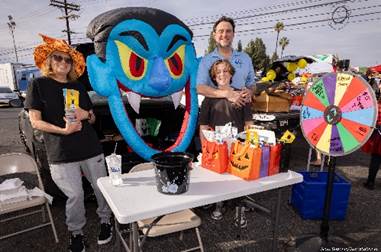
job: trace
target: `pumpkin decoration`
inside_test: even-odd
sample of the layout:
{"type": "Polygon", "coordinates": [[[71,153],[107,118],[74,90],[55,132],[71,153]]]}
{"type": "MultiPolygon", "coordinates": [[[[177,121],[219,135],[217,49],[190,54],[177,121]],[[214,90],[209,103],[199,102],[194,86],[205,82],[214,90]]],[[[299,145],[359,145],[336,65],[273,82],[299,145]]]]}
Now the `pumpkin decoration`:
{"type": "Polygon", "coordinates": [[[206,140],[202,142],[202,158],[201,162],[202,166],[203,167],[218,173],[224,173],[227,171],[228,165],[228,151],[227,144],[226,142],[222,143],[210,142],[206,140]]]}
{"type": "Polygon", "coordinates": [[[243,143],[236,141],[232,146],[230,155],[228,171],[233,175],[240,177],[246,180],[251,180],[259,178],[260,165],[261,161],[261,149],[256,147],[252,147],[248,142],[243,143]]]}

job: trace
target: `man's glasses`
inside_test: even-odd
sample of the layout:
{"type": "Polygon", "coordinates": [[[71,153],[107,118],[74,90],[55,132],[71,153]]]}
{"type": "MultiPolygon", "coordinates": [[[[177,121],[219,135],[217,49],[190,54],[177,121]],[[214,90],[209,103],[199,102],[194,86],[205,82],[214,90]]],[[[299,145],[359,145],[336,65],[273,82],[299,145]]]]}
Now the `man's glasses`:
{"type": "Polygon", "coordinates": [[[57,62],[62,62],[63,59],[65,63],[68,64],[72,64],[73,62],[72,58],[68,57],[64,57],[60,55],[55,55],[53,54],[52,56],[54,61],[55,60],[57,62]]]}

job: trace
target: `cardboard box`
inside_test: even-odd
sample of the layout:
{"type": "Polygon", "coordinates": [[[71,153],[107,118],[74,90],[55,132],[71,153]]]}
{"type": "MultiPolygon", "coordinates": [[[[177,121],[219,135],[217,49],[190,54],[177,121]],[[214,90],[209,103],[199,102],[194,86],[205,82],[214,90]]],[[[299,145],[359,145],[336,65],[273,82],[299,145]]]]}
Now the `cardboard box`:
{"type": "Polygon", "coordinates": [[[255,100],[253,103],[253,111],[264,112],[289,112],[290,108],[290,101],[291,97],[290,95],[285,93],[270,95],[263,91],[260,95],[256,96],[255,95],[255,100]]]}

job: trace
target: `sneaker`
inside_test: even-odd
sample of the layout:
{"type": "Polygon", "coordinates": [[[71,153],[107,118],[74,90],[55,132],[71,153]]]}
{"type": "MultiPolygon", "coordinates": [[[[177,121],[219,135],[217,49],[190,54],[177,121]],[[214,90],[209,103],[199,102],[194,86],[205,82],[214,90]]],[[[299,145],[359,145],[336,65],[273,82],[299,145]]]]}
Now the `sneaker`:
{"type": "Polygon", "coordinates": [[[84,235],[80,234],[75,234],[77,235],[71,234],[70,240],[69,243],[69,251],[72,252],[85,252],[86,242],[85,244],[85,239],[84,235]]]}
{"type": "Polygon", "coordinates": [[[368,189],[370,190],[374,190],[375,188],[374,182],[368,181],[367,181],[363,183],[363,186],[368,189]]]}
{"type": "Polygon", "coordinates": [[[111,224],[109,223],[101,223],[100,234],[99,232],[98,241],[98,245],[101,245],[109,243],[112,239],[113,233],[113,228],[111,224]]]}
{"type": "Polygon", "coordinates": [[[234,221],[234,225],[237,227],[242,228],[246,228],[247,226],[247,220],[245,214],[245,208],[243,207],[236,207],[236,211],[234,221]]]}
{"type": "Polygon", "coordinates": [[[212,211],[211,216],[212,219],[218,221],[218,220],[222,220],[223,218],[223,204],[222,202],[218,202],[217,204],[216,202],[216,207],[214,211],[212,211]]]}
{"type": "Polygon", "coordinates": [[[223,215],[221,210],[216,208],[213,212],[212,210],[211,217],[212,219],[218,221],[218,220],[222,220],[223,219],[223,215]]]}

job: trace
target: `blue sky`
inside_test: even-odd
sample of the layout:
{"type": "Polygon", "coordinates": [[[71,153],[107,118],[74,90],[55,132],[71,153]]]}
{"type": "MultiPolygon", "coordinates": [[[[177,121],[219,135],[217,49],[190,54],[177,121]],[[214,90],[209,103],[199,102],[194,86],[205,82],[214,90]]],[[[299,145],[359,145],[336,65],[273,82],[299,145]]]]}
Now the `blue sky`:
{"type": "MultiPolygon", "coordinates": [[[[341,59],[350,58],[352,66],[369,66],[381,63],[381,0],[350,0],[346,1],[326,0],[276,0],[272,1],[242,0],[226,1],[206,0],[117,0],[68,0],[68,2],[80,4],[81,8],[78,19],[71,22],[71,29],[78,33],[73,36],[73,42],[82,42],[87,41],[85,37],[86,27],[94,17],[108,10],[121,7],[136,6],[144,6],[158,8],[173,14],[188,24],[195,34],[194,43],[199,56],[203,55],[208,43],[208,36],[202,36],[210,33],[213,22],[223,14],[236,18],[237,25],[234,46],[241,39],[244,47],[249,40],[258,37],[262,38],[267,48],[267,54],[271,55],[275,49],[276,33],[271,29],[277,21],[282,21],[286,26],[285,30],[281,32],[280,37],[285,36],[290,40],[290,44],[285,48],[284,55],[309,55],[330,53],[337,54],[341,59]],[[332,22],[332,15],[337,22],[344,20],[343,24],[332,22]],[[316,6],[306,9],[305,6],[316,6]],[[346,19],[344,14],[349,14],[346,19]]],[[[62,15],[61,11],[53,6],[49,6],[50,0],[0,0],[0,63],[14,61],[14,56],[12,40],[8,27],[8,15],[12,15],[16,23],[15,36],[20,62],[27,63],[32,63],[32,48],[40,43],[39,32],[55,37],[67,38],[65,34],[61,32],[65,27],[65,22],[57,18],[62,15]]]]}

